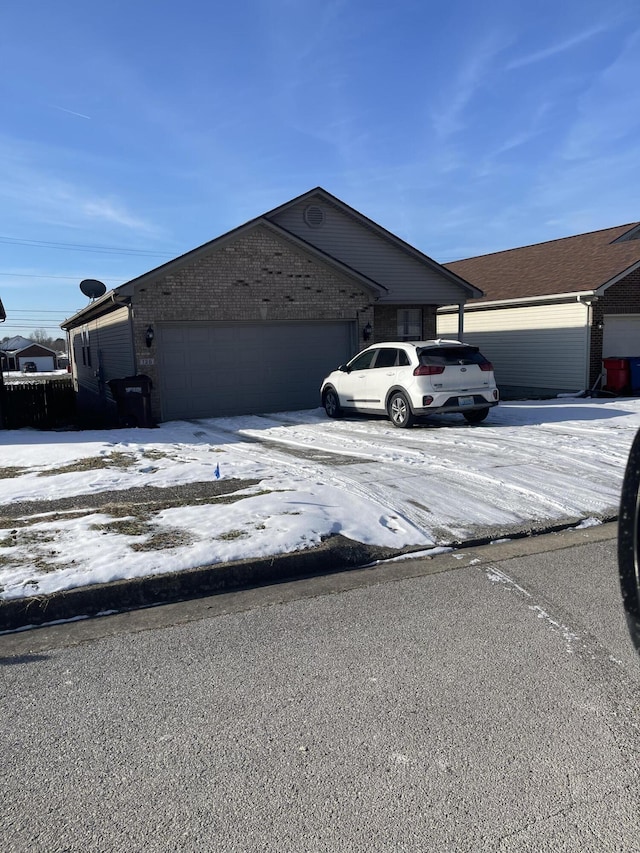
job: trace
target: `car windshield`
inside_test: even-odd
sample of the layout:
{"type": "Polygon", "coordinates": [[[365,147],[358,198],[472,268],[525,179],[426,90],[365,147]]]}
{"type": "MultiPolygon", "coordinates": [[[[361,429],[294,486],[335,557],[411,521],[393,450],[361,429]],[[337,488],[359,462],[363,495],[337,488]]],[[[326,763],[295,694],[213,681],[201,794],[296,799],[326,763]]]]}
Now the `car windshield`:
{"type": "Polygon", "coordinates": [[[419,351],[419,357],[421,365],[442,365],[446,366],[461,365],[469,365],[474,364],[478,365],[487,363],[487,359],[482,355],[477,348],[469,346],[447,346],[443,347],[424,348],[419,351]]]}

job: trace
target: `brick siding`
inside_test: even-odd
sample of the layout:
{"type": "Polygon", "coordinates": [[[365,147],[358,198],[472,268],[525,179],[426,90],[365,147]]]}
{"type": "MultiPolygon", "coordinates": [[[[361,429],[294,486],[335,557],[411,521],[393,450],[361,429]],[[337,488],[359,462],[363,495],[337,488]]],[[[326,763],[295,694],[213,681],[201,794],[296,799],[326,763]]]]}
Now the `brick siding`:
{"type": "Polygon", "coordinates": [[[166,322],[241,321],[246,322],[274,321],[355,320],[358,326],[358,340],[363,341],[362,330],[367,323],[373,324],[373,294],[348,275],[344,275],[314,256],[278,237],[265,227],[258,226],[252,230],[198,258],[178,270],[136,288],[133,300],[133,323],[134,345],[140,370],[153,380],[152,409],[155,417],[159,417],[158,377],[155,364],[147,363],[154,358],[155,342],[150,349],[144,344],[147,327],[166,322]]]}
{"type": "Polygon", "coordinates": [[[595,383],[602,369],[603,321],[604,316],[608,314],[640,314],[640,269],[637,269],[620,281],[606,290],[602,297],[593,305],[592,312],[591,344],[590,351],[590,387],[595,383]]]}

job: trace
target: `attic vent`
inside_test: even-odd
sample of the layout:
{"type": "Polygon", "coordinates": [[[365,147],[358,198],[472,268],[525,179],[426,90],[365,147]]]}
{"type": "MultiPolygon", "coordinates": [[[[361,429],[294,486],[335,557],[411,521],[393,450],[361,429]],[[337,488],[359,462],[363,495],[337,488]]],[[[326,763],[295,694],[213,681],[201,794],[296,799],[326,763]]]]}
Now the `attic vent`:
{"type": "Polygon", "coordinates": [[[323,209],[316,205],[308,205],[304,211],[304,219],[307,225],[312,228],[318,228],[322,226],[325,218],[323,209]]]}

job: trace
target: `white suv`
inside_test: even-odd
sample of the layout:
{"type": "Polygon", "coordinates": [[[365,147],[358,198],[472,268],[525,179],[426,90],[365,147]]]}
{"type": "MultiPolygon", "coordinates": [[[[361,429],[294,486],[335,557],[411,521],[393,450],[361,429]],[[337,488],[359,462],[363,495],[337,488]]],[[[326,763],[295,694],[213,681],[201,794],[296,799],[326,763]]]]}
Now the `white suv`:
{"type": "Polygon", "coordinates": [[[470,424],[479,423],[487,417],[490,408],[498,404],[499,396],[492,365],[476,348],[456,340],[438,340],[411,342],[382,342],[370,346],[358,354],[347,365],[342,365],[324,380],[321,387],[322,404],[328,416],[334,418],[348,412],[376,414],[387,414],[394,426],[404,428],[411,426],[416,418],[442,412],[460,412],[470,424]]]}

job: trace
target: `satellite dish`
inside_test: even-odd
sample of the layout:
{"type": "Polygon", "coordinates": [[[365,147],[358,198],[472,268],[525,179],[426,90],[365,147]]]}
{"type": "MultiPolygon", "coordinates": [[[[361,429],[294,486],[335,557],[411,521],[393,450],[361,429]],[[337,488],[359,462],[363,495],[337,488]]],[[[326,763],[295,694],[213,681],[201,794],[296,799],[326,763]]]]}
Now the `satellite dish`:
{"type": "Polygon", "coordinates": [[[100,281],[93,279],[85,279],[80,284],[80,288],[83,294],[91,299],[95,299],[103,295],[106,291],[106,286],[100,281]]]}

